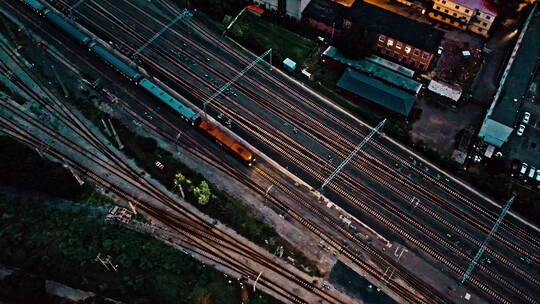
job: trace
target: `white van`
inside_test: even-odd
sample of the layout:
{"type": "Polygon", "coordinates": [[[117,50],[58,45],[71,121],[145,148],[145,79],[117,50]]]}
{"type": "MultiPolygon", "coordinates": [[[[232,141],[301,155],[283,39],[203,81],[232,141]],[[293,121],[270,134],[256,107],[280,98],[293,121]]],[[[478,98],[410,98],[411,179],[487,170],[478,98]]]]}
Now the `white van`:
{"type": "Polygon", "coordinates": [[[536,171],[535,167],[531,166],[530,169],[528,177],[531,179],[533,179],[535,175],[536,171]]]}
{"type": "Polygon", "coordinates": [[[527,173],[528,165],[527,163],[523,163],[521,169],[520,168],[520,173],[524,175],[527,173]]]}

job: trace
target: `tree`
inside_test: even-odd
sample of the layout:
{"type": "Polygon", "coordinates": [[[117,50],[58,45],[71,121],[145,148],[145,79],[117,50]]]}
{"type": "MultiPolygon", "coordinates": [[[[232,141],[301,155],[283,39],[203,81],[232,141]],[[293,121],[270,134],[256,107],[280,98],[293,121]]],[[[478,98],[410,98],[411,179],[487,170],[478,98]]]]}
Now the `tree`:
{"type": "Polygon", "coordinates": [[[343,35],[336,41],[336,46],[341,52],[345,57],[352,59],[361,59],[371,54],[375,43],[376,37],[375,33],[365,28],[361,27],[357,25],[353,25],[350,29],[345,31],[343,35]]]}
{"type": "Polygon", "coordinates": [[[197,196],[198,202],[198,203],[202,205],[206,205],[209,201],[211,193],[210,190],[208,183],[206,181],[202,181],[199,185],[198,187],[194,187],[192,191],[197,196]]]}

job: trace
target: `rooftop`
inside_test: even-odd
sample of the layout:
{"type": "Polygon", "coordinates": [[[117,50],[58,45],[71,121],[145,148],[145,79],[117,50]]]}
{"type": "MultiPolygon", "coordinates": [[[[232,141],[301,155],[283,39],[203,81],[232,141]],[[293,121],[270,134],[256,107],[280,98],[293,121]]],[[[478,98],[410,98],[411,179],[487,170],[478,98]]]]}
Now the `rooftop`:
{"type": "Polygon", "coordinates": [[[490,15],[497,16],[497,11],[495,6],[487,0],[451,0],[454,2],[473,9],[477,9],[486,13],[489,13],[490,15]]]}
{"type": "Polygon", "coordinates": [[[340,53],[338,49],[330,45],[323,54],[324,55],[355,69],[387,82],[388,83],[400,88],[416,94],[421,90],[422,84],[412,79],[393,71],[373,62],[369,59],[353,60],[345,57],[340,53]]]}
{"type": "Polygon", "coordinates": [[[540,16],[536,16],[532,18],[527,30],[523,37],[521,45],[517,51],[514,61],[511,67],[504,85],[502,93],[496,106],[493,110],[491,118],[509,126],[513,126],[516,121],[521,104],[521,100],[527,92],[529,87],[529,83],[535,68],[535,64],[540,56],[540,24],[540,16]]]}
{"type": "Polygon", "coordinates": [[[485,141],[500,147],[507,141],[517,121],[522,103],[528,92],[531,80],[534,76],[535,66],[539,63],[540,53],[540,24],[540,15],[535,14],[538,4],[537,2],[531,12],[526,23],[526,27],[525,32],[521,34],[510,58],[508,66],[503,74],[502,87],[500,86],[497,93],[487,114],[479,134],[485,141]]]}
{"type": "Polygon", "coordinates": [[[389,86],[380,81],[348,68],[343,74],[336,85],[341,88],[350,92],[358,96],[380,105],[390,110],[405,116],[409,115],[416,101],[416,97],[403,91],[389,86]]]}
{"type": "Polygon", "coordinates": [[[312,0],[302,13],[304,18],[311,18],[323,22],[329,26],[335,23],[336,27],[340,28],[343,23],[343,18],[351,21],[353,25],[359,25],[375,32],[386,35],[431,53],[435,54],[445,33],[434,28],[429,24],[421,23],[370,4],[361,1],[357,1],[349,8],[343,6],[328,0],[312,0]]]}

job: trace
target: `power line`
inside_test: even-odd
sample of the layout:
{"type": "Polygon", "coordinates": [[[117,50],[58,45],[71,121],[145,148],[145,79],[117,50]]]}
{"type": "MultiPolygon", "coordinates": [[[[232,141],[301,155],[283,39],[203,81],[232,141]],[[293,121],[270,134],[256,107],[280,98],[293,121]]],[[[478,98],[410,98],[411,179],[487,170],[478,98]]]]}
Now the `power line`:
{"type": "Polygon", "coordinates": [[[144,44],[140,47],[133,53],[132,57],[134,57],[143,50],[162,34],[179,20],[185,17],[189,18],[193,15],[192,14],[189,10],[185,9],[184,9],[181,14],[173,19],[170,23],[165,26],[151,38],[144,44]]]}
{"type": "Polygon", "coordinates": [[[371,137],[381,129],[386,121],[386,117],[374,128],[371,131],[362,141],[349,155],[336,169],[323,183],[319,189],[319,193],[323,191],[325,186],[336,176],[339,174],[339,173],[343,168],[360,150],[371,138],[371,137]]]}
{"type": "Polygon", "coordinates": [[[270,49],[266,51],[266,52],[259,56],[254,60],[247,66],[238,74],[228,82],[224,85],[210,97],[203,103],[203,112],[207,113],[206,112],[206,108],[208,104],[209,104],[224,91],[227,89],[236,81],[241,77],[254,66],[259,62],[264,59],[265,56],[269,55],[270,57],[270,70],[271,68],[271,59],[272,49],[270,49]]]}
{"type": "Polygon", "coordinates": [[[461,281],[460,280],[459,286],[463,285],[463,284],[470,275],[474,269],[478,261],[482,255],[489,241],[491,240],[492,236],[498,228],[509,209],[514,200],[515,196],[512,196],[508,201],[502,211],[499,217],[491,230],[479,249],[476,255],[469,265],[468,269],[464,274],[461,281]]]}

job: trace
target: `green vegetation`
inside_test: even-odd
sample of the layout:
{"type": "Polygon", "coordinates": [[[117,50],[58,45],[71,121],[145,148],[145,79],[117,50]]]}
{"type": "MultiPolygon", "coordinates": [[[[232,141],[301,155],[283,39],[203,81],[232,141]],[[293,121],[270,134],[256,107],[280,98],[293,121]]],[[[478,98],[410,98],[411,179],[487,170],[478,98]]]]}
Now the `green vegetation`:
{"type": "MultiPolygon", "coordinates": [[[[138,165],[168,188],[172,190],[175,186],[175,174],[180,173],[193,183],[184,194],[186,200],[206,214],[222,222],[253,242],[272,250],[281,245],[301,264],[306,265],[310,273],[317,275],[318,271],[302,253],[282,239],[270,225],[256,218],[247,207],[237,202],[226,193],[207,183],[202,175],[193,171],[173,157],[169,152],[158,148],[155,139],[138,136],[122,125],[120,121],[110,118],[116,129],[125,146],[124,152],[130,157],[134,159],[138,165]],[[163,170],[156,167],[153,160],[158,160],[166,166],[163,170]]],[[[83,115],[97,126],[100,126],[100,120],[109,118],[108,114],[101,111],[94,105],[101,103],[103,98],[99,93],[92,89],[85,92],[75,91],[75,87],[79,86],[77,79],[67,70],[68,75],[64,75],[63,79],[71,98],[65,99],[79,110],[83,115]]],[[[36,69],[41,70],[44,77],[52,80],[53,85],[51,89],[55,90],[58,96],[63,96],[63,91],[52,72],[47,68],[50,63],[48,57],[43,54],[41,60],[34,60],[39,52],[34,53],[24,48],[25,56],[29,56],[36,64],[36,69]]],[[[68,187],[63,193],[53,193],[53,195],[76,199],[87,199],[92,191],[81,190],[77,192],[78,185],[73,177],[64,176],[62,180],[71,181],[65,184],[58,181],[59,188],[68,187]],[[69,196],[73,192],[77,195],[69,196]]],[[[41,189],[55,189],[51,185],[41,189]]],[[[89,77],[95,79],[100,75],[93,75],[89,77]]],[[[16,169],[16,163],[11,163],[16,169]]],[[[41,160],[33,160],[38,163],[41,160]]],[[[115,144],[114,140],[110,141],[115,144]]]]}
{"type": "MultiPolygon", "coordinates": [[[[3,264],[17,267],[46,279],[55,280],[76,288],[95,292],[100,295],[131,303],[196,303],[201,296],[210,295],[213,304],[241,303],[239,284],[228,284],[227,279],[220,272],[208,267],[151,237],[139,234],[122,227],[106,223],[101,219],[89,218],[87,211],[67,211],[46,207],[40,199],[34,198],[29,199],[11,198],[0,194],[0,259],[3,264]],[[110,271],[94,260],[99,252],[103,256],[110,255],[114,264],[118,264],[118,272],[110,271]]],[[[32,284],[26,284],[20,291],[19,300],[36,300],[36,292],[28,292],[41,289],[32,284]]],[[[276,300],[260,293],[252,295],[253,303],[275,303],[276,300]]],[[[37,299],[39,303],[43,303],[42,299],[37,299]]],[[[0,284],[0,295],[3,286],[0,284]]]]}
{"type": "Polygon", "coordinates": [[[285,58],[289,58],[297,63],[301,67],[303,66],[319,53],[320,49],[317,43],[309,39],[284,29],[277,25],[246,12],[237,21],[227,34],[256,54],[261,54],[271,48],[274,64],[278,66],[285,58]]]}
{"type": "Polygon", "coordinates": [[[297,249],[279,236],[273,227],[255,217],[247,207],[237,202],[225,192],[208,183],[201,174],[194,171],[179,161],[169,152],[158,147],[154,139],[146,138],[133,133],[118,121],[113,119],[113,123],[125,146],[124,152],[133,159],[139,166],[164,185],[170,189],[178,188],[182,197],[204,213],[230,227],[243,236],[261,246],[273,251],[281,245],[285,248],[285,252],[289,253],[298,263],[307,267],[307,272],[313,275],[319,275],[318,269],[297,249]],[[159,160],[165,167],[160,169],[154,165],[152,160],[159,160]],[[183,185],[187,186],[188,191],[184,191],[183,185]]]}

